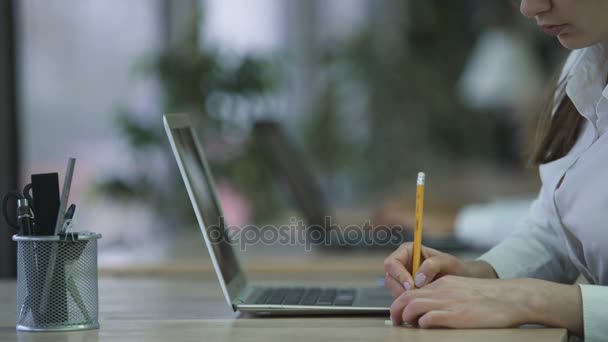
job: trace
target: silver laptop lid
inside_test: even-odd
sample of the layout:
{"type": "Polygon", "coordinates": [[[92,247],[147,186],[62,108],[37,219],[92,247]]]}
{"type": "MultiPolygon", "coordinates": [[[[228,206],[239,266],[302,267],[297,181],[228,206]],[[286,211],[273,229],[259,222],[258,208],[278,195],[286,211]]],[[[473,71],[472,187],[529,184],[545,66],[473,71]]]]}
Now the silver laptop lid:
{"type": "Polygon", "coordinates": [[[164,126],[196,216],[222,289],[230,306],[247,284],[241,268],[229,237],[225,230],[225,222],[222,207],[218,200],[212,175],[206,161],[202,148],[194,130],[189,114],[184,113],[168,114],[164,116],[164,126]]]}

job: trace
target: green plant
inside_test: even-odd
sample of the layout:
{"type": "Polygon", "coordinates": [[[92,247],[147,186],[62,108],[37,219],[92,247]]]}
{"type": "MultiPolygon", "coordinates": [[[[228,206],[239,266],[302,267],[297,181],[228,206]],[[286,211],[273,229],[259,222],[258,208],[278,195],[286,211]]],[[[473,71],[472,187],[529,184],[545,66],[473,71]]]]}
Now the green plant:
{"type": "Polygon", "coordinates": [[[422,14],[412,24],[411,31],[404,35],[403,46],[398,46],[388,54],[379,53],[372,30],[363,30],[348,40],[323,47],[317,66],[324,78],[324,85],[306,129],[306,142],[313,159],[328,176],[346,172],[354,178],[361,195],[367,195],[390,187],[421,169],[431,169],[449,174],[450,165],[458,161],[477,158],[490,160],[494,159],[492,134],[495,123],[490,116],[467,109],[459,100],[454,89],[474,36],[467,31],[464,21],[455,23],[459,18],[455,15],[448,17],[448,7],[424,3],[412,4],[414,12],[422,14]],[[364,98],[358,110],[365,114],[357,116],[348,111],[349,101],[357,100],[357,94],[346,97],[340,94],[344,88],[353,89],[364,98]],[[445,26],[450,24],[464,26],[463,32],[447,36],[445,26]],[[363,133],[349,129],[353,120],[362,121],[363,133]],[[446,51],[449,51],[449,61],[444,60],[446,51]],[[459,44],[460,48],[455,50],[454,46],[459,44]]]}
{"type": "MultiPolygon", "coordinates": [[[[156,77],[162,86],[164,97],[163,113],[176,112],[191,112],[202,130],[201,134],[212,170],[239,191],[245,194],[254,209],[255,219],[269,219],[276,213],[279,202],[273,194],[274,189],[271,185],[271,175],[257,141],[239,127],[239,121],[244,119],[229,112],[222,112],[222,108],[230,107],[237,103],[258,101],[273,93],[280,78],[270,59],[250,56],[238,57],[221,55],[217,50],[207,46],[199,47],[198,20],[193,20],[189,32],[178,45],[151,59],[145,59],[137,65],[136,70],[141,77],[156,77]]],[[[117,175],[104,180],[98,184],[97,190],[115,199],[127,201],[144,201],[160,216],[173,222],[185,221],[192,222],[194,217],[162,126],[162,118],[146,123],[136,119],[140,116],[125,107],[118,111],[116,123],[131,147],[131,154],[135,161],[136,171],[129,177],[117,175]],[[159,153],[170,166],[168,177],[160,180],[150,160],[159,153]]],[[[142,113],[149,117],[151,113],[142,113]]]]}

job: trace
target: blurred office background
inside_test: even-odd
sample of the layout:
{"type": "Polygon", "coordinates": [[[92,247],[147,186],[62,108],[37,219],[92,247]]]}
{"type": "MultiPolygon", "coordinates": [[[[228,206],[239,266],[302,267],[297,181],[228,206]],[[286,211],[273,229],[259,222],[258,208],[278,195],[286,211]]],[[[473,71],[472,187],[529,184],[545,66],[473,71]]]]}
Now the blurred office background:
{"type": "Polygon", "coordinates": [[[328,207],[343,222],[411,223],[417,171],[427,172],[425,228],[429,234],[453,235],[456,226],[468,221],[481,235],[485,226],[492,237],[504,235],[525,211],[525,205],[539,188],[536,170],[525,167],[526,155],[546,86],[565,53],[556,42],[542,35],[509,1],[295,0],[80,0],[40,1],[8,1],[13,4],[14,49],[0,54],[14,53],[14,66],[19,158],[19,184],[26,184],[31,173],[60,172],[61,179],[68,156],[78,158],[71,196],[78,205],[75,227],[103,233],[100,265],[122,265],[137,262],[159,263],[185,254],[184,241],[196,241],[191,245],[205,253],[188,199],[162,127],[162,113],[186,110],[195,113],[204,146],[214,172],[225,213],[230,224],[280,224],[303,214],[268,158],[269,150],[256,137],[256,122],[277,122],[319,183],[328,207]]]}

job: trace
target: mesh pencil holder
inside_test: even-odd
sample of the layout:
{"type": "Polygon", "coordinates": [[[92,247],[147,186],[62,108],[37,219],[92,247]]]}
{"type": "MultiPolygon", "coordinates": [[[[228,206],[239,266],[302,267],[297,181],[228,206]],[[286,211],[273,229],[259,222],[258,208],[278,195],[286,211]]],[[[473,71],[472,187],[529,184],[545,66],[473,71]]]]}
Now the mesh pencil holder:
{"type": "Polygon", "coordinates": [[[17,330],[26,331],[64,331],[94,329],[99,327],[98,318],[97,240],[101,238],[101,234],[89,233],[76,233],[58,236],[28,236],[14,235],[13,240],[17,242],[17,330]]]}

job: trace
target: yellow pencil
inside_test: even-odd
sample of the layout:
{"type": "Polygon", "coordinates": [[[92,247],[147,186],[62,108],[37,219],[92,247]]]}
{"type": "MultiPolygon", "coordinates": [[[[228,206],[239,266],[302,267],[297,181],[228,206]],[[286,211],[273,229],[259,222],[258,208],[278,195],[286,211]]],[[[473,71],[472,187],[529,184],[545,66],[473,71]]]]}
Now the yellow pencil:
{"type": "Polygon", "coordinates": [[[422,236],[422,227],[423,209],[424,195],[425,175],[423,172],[419,172],[417,178],[416,200],[415,209],[415,217],[414,238],[412,268],[412,276],[415,276],[417,272],[420,265],[421,256],[422,236]]]}

